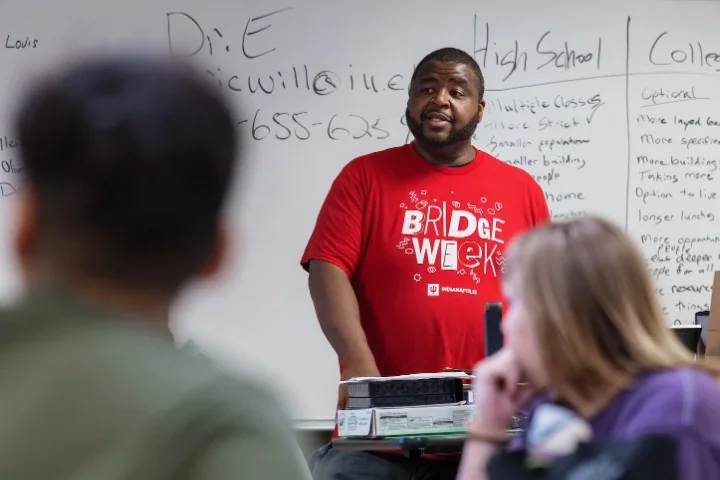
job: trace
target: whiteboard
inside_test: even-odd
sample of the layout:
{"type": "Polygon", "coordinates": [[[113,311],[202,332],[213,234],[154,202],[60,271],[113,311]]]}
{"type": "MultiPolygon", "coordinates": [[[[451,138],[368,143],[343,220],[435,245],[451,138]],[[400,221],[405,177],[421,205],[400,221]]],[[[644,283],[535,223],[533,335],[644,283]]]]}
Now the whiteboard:
{"type": "MultiPolygon", "coordinates": [[[[227,216],[237,233],[231,263],[217,283],[193,289],[174,311],[173,329],[181,341],[190,338],[234,368],[244,366],[269,379],[282,395],[299,427],[315,428],[331,426],[338,374],[335,357],[319,329],[307,290],[307,278],[298,263],[322,201],[334,177],[352,157],[410,141],[403,121],[408,81],[415,63],[436,47],[456,46],[474,54],[485,72],[488,104],[485,118],[478,129],[474,145],[530,172],[545,190],[554,218],[568,218],[590,212],[601,214],[625,226],[641,246],[656,280],[668,323],[691,323],[695,310],[708,309],[712,271],[720,267],[720,231],[718,227],[720,180],[720,39],[713,21],[720,13],[720,6],[712,2],[525,2],[521,3],[455,0],[442,9],[437,2],[411,0],[350,2],[334,0],[171,1],[5,0],[0,23],[0,104],[7,115],[28,74],[86,50],[132,46],[193,55],[242,110],[240,130],[249,160],[241,182],[237,182],[227,216]]],[[[0,216],[12,218],[12,189],[20,184],[20,166],[7,118],[0,125],[0,216]]],[[[6,299],[18,292],[20,278],[8,248],[9,233],[0,233],[0,292],[6,299]]]]}

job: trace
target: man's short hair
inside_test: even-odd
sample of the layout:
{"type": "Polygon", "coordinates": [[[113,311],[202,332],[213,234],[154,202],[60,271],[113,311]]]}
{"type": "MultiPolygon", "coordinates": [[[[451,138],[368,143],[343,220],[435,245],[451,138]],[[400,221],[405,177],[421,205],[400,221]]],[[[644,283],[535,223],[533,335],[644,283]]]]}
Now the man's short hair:
{"type": "Polygon", "coordinates": [[[415,80],[417,73],[424,64],[430,61],[447,62],[461,64],[468,66],[475,74],[477,78],[477,86],[480,101],[484,98],[484,93],[485,89],[484,78],[480,67],[476,60],[469,54],[459,49],[450,47],[446,47],[434,51],[425,56],[417,65],[411,77],[411,83],[415,80]]]}
{"type": "Polygon", "coordinates": [[[36,195],[40,248],[54,262],[77,273],[125,282],[134,286],[173,292],[201,271],[212,254],[217,241],[223,207],[235,165],[238,146],[235,125],[229,109],[219,91],[187,65],[167,59],[128,55],[87,60],[69,67],[35,84],[21,102],[15,125],[27,184],[36,195]]]}

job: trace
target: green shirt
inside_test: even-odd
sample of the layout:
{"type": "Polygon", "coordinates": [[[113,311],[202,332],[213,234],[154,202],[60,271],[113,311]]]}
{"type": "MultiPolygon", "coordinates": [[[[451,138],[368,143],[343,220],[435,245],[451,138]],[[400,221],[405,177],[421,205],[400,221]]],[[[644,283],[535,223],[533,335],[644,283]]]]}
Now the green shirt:
{"type": "Polygon", "coordinates": [[[111,313],[66,294],[48,289],[31,293],[16,306],[0,311],[0,479],[14,480],[25,479],[119,480],[206,479],[309,479],[309,473],[295,440],[290,424],[273,397],[253,380],[231,377],[196,356],[177,349],[167,328],[111,313]]]}

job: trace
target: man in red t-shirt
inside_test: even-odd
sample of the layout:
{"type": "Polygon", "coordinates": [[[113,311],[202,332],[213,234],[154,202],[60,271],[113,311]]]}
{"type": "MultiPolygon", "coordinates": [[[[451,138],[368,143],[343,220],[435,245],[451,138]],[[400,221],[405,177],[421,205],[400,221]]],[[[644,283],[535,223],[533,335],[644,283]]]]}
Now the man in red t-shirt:
{"type": "MultiPolygon", "coordinates": [[[[322,330],[338,355],[343,379],[361,376],[384,376],[441,371],[445,368],[471,369],[484,355],[483,313],[486,301],[502,301],[500,281],[504,263],[503,251],[514,236],[549,219],[549,211],[541,188],[529,174],[474,148],[470,141],[484,113],[484,80],[479,66],[471,56],[457,49],[447,48],[432,52],[419,63],[411,79],[406,115],[414,143],[362,156],[346,165],[331,186],[300,264],[308,271],[310,292],[322,330]]],[[[315,458],[315,478],[332,479],[341,471],[344,478],[386,478],[391,471],[408,480],[413,467],[402,456],[326,450],[315,458]]],[[[437,475],[431,478],[454,478],[454,464],[429,461],[419,467],[437,475]]],[[[346,406],[347,390],[340,388],[338,408],[346,406]]]]}

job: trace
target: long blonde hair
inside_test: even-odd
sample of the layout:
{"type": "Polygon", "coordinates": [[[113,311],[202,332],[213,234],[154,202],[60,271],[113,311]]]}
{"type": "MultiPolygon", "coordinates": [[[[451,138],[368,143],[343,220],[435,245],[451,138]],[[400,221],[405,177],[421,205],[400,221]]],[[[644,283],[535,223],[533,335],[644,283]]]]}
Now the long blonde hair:
{"type": "Polygon", "coordinates": [[[720,377],[720,368],[717,364],[695,359],[666,324],[655,291],[654,283],[639,249],[623,230],[605,219],[589,216],[565,222],[548,224],[524,234],[513,241],[507,252],[505,282],[512,282],[537,329],[542,358],[552,386],[571,389],[584,400],[590,400],[610,387],[623,387],[639,372],[684,367],[701,368],[715,377],[720,377]]]}

